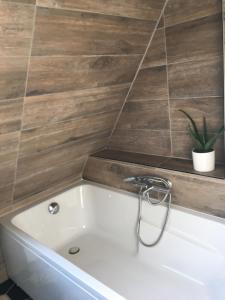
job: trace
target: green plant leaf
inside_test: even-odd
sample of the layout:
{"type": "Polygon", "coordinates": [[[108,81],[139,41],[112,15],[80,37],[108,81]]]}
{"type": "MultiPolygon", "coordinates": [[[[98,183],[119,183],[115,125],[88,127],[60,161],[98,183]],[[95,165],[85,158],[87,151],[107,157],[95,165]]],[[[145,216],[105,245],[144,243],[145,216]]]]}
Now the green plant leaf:
{"type": "Polygon", "coordinates": [[[209,152],[213,147],[216,141],[221,134],[222,134],[224,130],[224,126],[223,126],[210,138],[209,138],[207,125],[205,115],[203,118],[203,132],[201,133],[199,132],[195,122],[189,114],[182,110],[178,110],[181,112],[188,118],[190,122],[188,125],[188,131],[193,140],[195,144],[195,149],[200,152],[209,152]]]}
{"type": "Polygon", "coordinates": [[[224,126],[222,126],[215,135],[211,137],[205,145],[205,151],[208,151],[212,149],[215,143],[218,138],[224,131],[224,126]]]}
{"type": "Polygon", "coordinates": [[[183,110],[178,110],[181,112],[188,118],[191,123],[191,124],[193,128],[193,130],[195,133],[196,138],[198,139],[201,144],[203,144],[203,140],[200,134],[199,133],[198,129],[195,122],[190,115],[183,110]]]}
{"type": "Polygon", "coordinates": [[[195,143],[195,149],[197,149],[201,151],[205,150],[204,149],[204,143],[203,145],[194,131],[191,127],[192,126],[188,125],[188,130],[190,135],[194,141],[195,143]]]}
{"type": "Polygon", "coordinates": [[[203,134],[204,144],[206,144],[208,140],[208,132],[206,120],[205,116],[203,116],[203,134]]]}

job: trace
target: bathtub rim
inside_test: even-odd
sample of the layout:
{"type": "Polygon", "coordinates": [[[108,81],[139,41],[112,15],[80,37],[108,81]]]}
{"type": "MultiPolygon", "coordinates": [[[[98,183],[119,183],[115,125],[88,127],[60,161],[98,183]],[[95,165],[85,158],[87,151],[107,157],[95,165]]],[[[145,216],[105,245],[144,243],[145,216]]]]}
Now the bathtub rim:
{"type": "MultiPolygon", "coordinates": [[[[101,188],[106,190],[111,191],[130,196],[137,198],[137,194],[116,188],[107,186],[103,184],[96,183],[88,180],[81,180],[72,187],[54,195],[51,195],[42,200],[35,203],[31,203],[26,206],[15,211],[1,218],[0,223],[0,229],[10,233],[15,239],[34,252],[42,259],[50,263],[61,272],[71,280],[80,285],[95,297],[100,295],[108,299],[122,300],[126,299],[121,295],[120,295],[115,291],[74,264],[56,252],[52,249],[46,246],[36,239],[32,237],[12,223],[12,219],[16,216],[27,210],[39,205],[44,202],[48,201],[52,198],[64,193],[74,188],[82,186],[92,186],[101,188]]],[[[212,215],[200,212],[173,204],[171,208],[180,211],[200,217],[206,219],[217,222],[225,225],[225,219],[212,215]]]]}
{"type": "MultiPolygon", "coordinates": [[[[24,206],[1,217],[0,218],[0,225],[3,224],[7,224],[9,221],[15,229],[16,228],[17,228],[11,221],[14,217],[27,210],[37,206],[40,204],[50,200],[50,199],[58,196],[68,191],[80,186],[93,186],[101,188],[106,190],[118,193],[138,199],[138,195],[134,192],[126,191],[126,190],[113,187],[103,184],[91,181],[91,180],[82,179],[78,181],[72,186],[70,186],[64,190],[59,192],[48,195],[34,202],[28,204],[24,206]]],[[[186,207],[175,204],[173,204],[173,196],[172,194],[172,199],[171,208],[179,211],[206,219],[224,224],[225,224],[225,218],[203,212],[186,207]]]]}

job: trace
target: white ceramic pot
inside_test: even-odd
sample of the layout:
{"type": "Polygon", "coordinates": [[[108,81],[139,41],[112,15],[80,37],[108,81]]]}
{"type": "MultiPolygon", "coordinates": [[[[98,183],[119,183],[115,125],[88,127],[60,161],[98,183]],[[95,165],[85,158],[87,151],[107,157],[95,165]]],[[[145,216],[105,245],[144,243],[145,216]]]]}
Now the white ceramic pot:
{"type": "Polygon", "coordinates": [[[215,151],[213,150],[210,152],[205,153],[201,153],[195,152],[193,149],[192,154],[193,160],[193,164],[194,170],[198,171],[199,172],[209,172],[214,170],[215,168],[215,151]]]}

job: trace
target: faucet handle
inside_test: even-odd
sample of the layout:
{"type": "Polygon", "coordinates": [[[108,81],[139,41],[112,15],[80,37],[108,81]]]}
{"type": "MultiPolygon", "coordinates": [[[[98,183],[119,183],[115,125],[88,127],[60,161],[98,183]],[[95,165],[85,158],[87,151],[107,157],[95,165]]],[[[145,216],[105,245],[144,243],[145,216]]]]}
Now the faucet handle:
{"type": "Polygon", "coordinates": [[[128,177],[124,178],[124,182],[130,183],[137,186],[147,187],[146,180],[144,180],[144,177],[140,176],[130,176],[132,177],[128,177]]]}
{"type": "Polygon", "coordinates": [[[144,188],[148,188],[153,186],[155,188],[161,189],[161,191],[164,190],[171,190],[172,186],[172,183],[168,180],[163,178],[147,175],[145,176],[133,176],[124,178],[124,181],[128,183],[130,183],[134,185],[143,187],[144,188]]]}
{"type": "Polygon", "coordinates": [[[125,182],[127,182],[130,183],[128,182],[132,183],[136,182],[136,177],[127,177],[122,180],[125,182]]]}

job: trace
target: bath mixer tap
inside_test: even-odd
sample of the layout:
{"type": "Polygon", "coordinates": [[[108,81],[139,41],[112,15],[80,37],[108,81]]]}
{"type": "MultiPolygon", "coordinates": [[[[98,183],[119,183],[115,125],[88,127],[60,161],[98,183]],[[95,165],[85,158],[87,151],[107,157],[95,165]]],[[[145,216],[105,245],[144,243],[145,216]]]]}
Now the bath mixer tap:
{"type": "Polygon", "coordinates": [[[165,195],[165,197],[159,202],[164,202],[165,199],[171,191],[172,185],[172,183],[168,180],[167,179],[153,176],[145,175],[147,176],[138,176],[128,177],[124,179],[125,182],[130,183],[136,186],[140,187],[140,190],[146,198],[150,201],[150,200],[154,198],[149,198],[150,192],[157,192],[165,195]]]}
{"type": "Polygon", "coordinates": [[[136,186],[142,186],[147,188],[148,184],[147,183],[147,176],[134,176],[132,177],[128,177],[123,180],[126,182],[131,183],[136,186]]]}
{"type": "Polygon", "coordinates": [[[136,186],[140,187],[139,194],[139,206],[138,213],[137,234],[137,238],[141,244],[147,247],[152,247],[158,244],[162,237],[164,233],[167,223],[170,209],[171,199],[171,193],[172,183],[168,180],[163,178],[152,176],[146,175],[148,176],[138,176],[128,177],[124,179],[125,182],[130,183],[136,186]],[[167,204],[167,209],[165,215],[165,217],[161,231],[157,239],[153,242],[148,244],[143,241],[140,235],[140,229],[142,217],[142,201],[146,201],[152,205],[159,205],[163,203],[167,204]],[[157,200],[156,195],[158,198],[157,200]]]}

